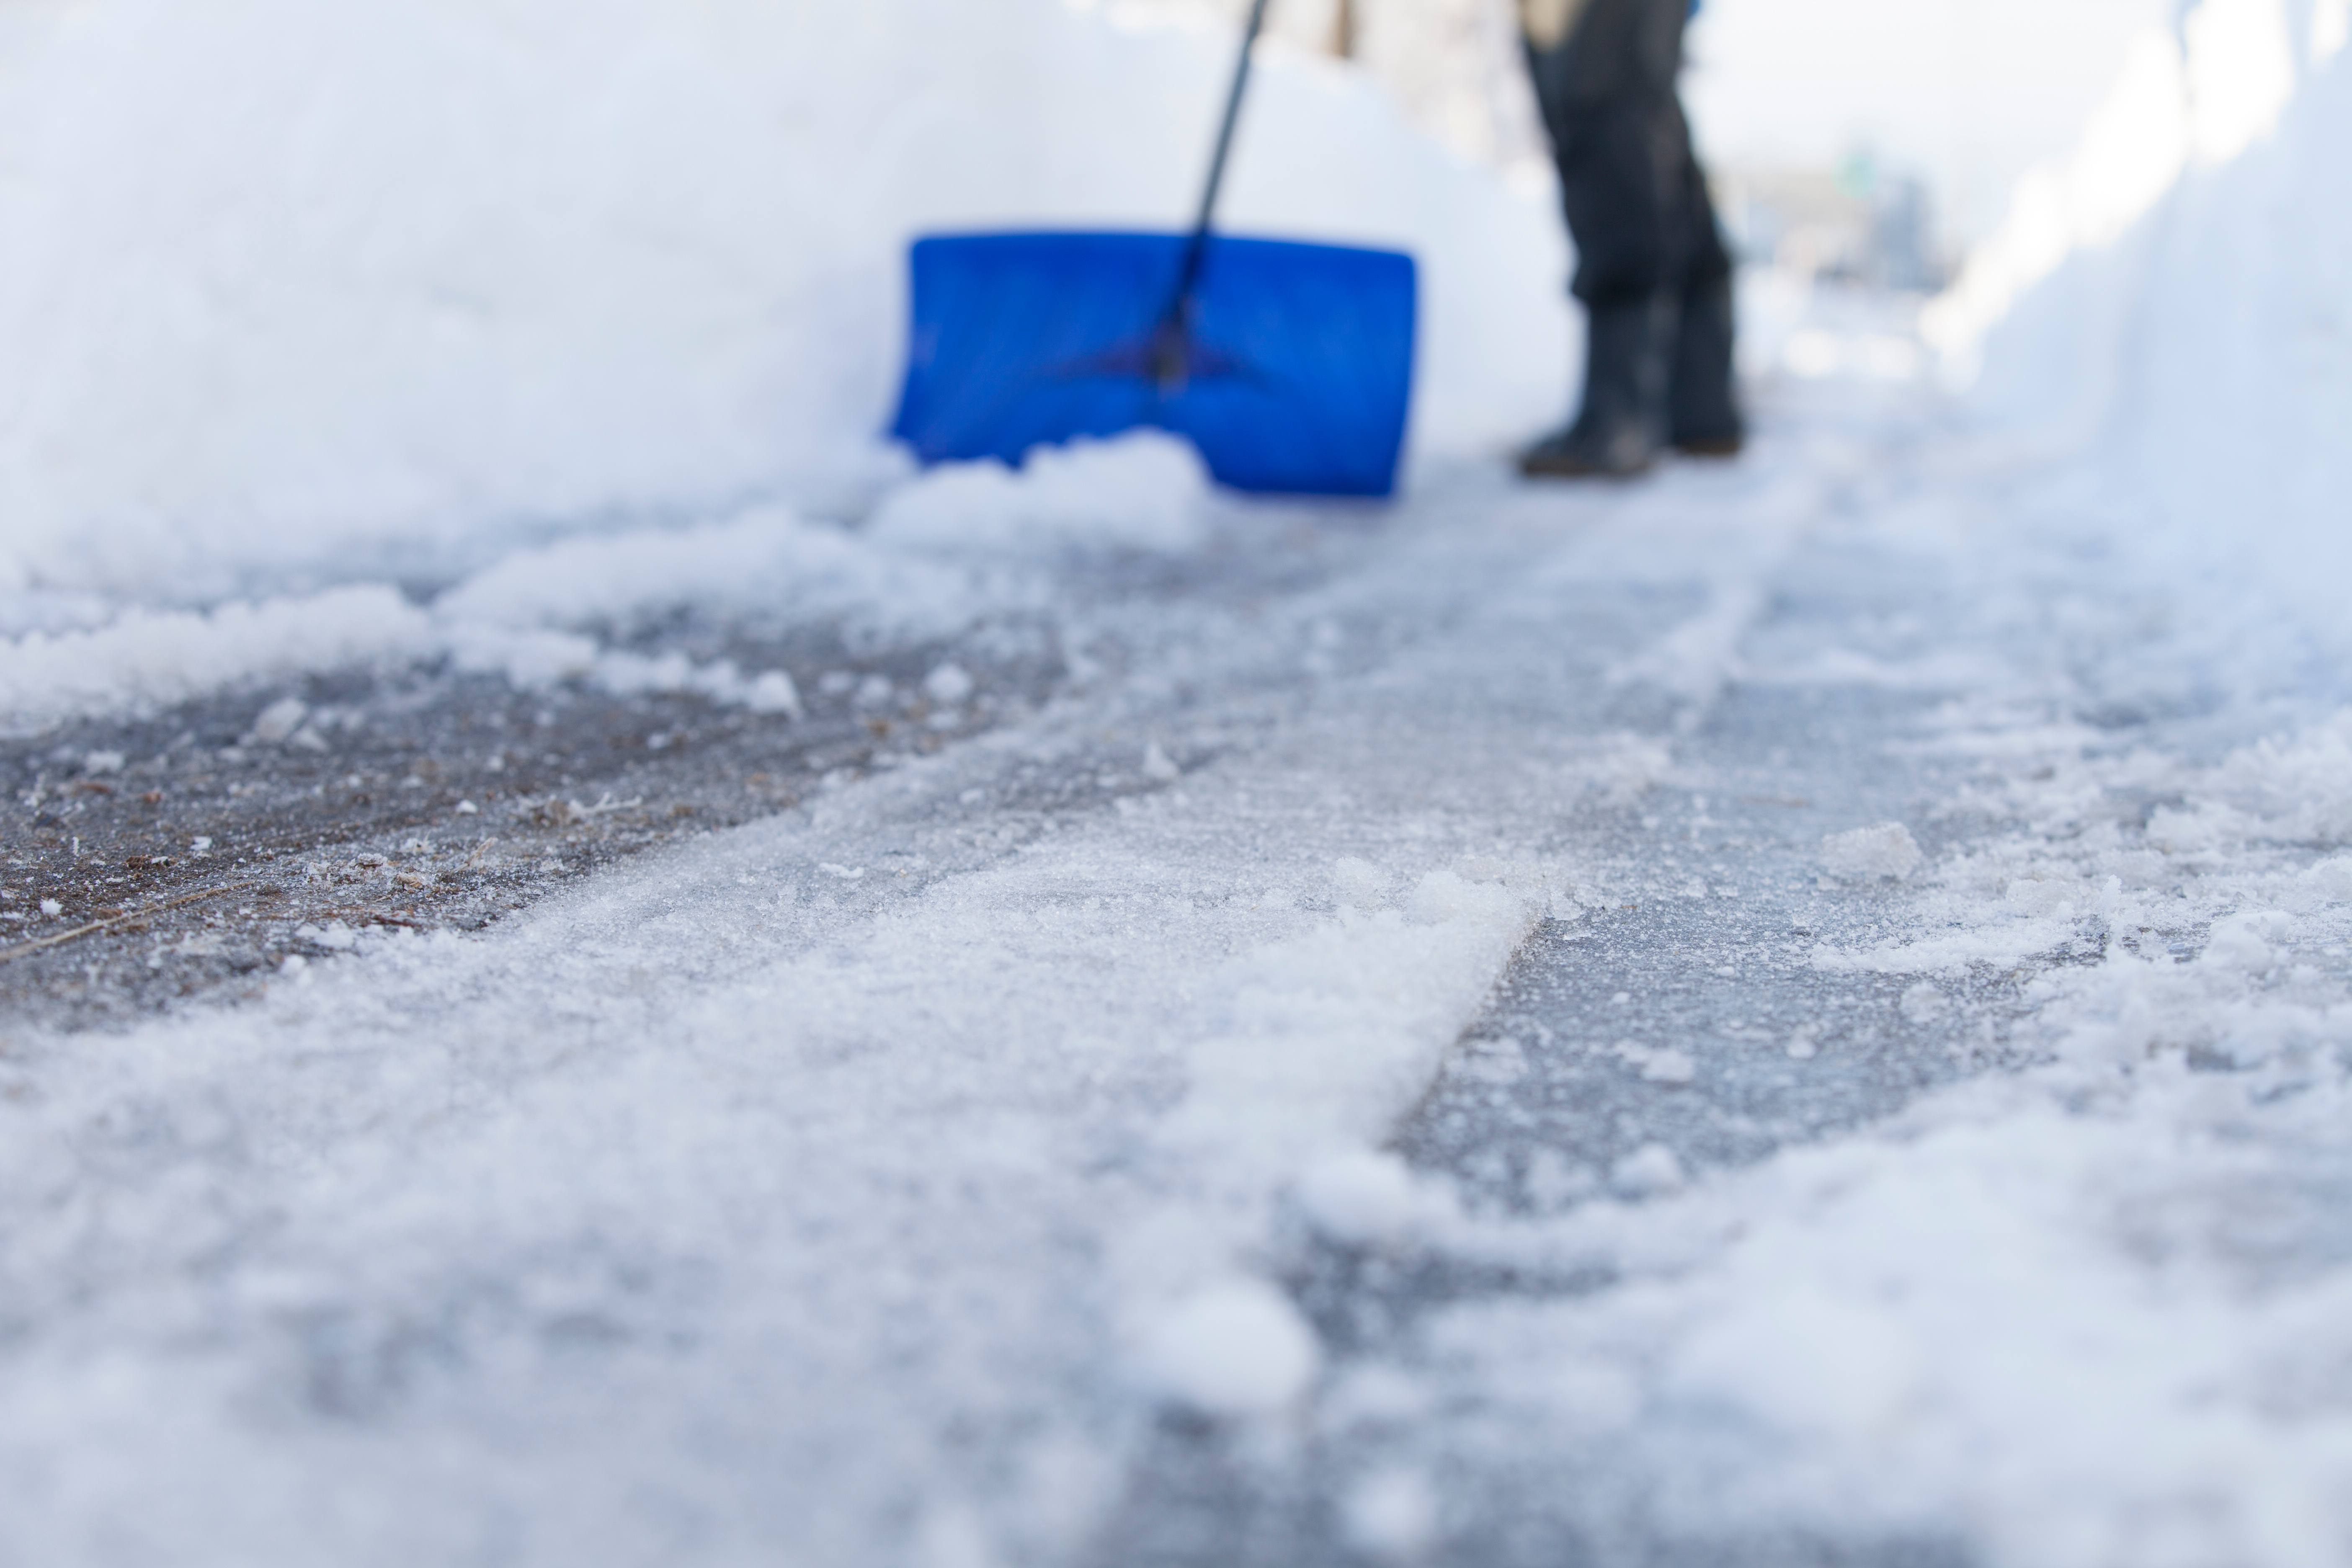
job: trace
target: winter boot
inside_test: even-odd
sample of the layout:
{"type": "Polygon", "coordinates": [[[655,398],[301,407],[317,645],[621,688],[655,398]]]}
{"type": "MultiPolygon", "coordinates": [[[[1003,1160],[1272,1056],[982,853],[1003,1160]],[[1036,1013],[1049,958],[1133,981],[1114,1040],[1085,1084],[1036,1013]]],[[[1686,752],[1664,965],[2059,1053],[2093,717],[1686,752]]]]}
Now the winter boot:
{"type": "Polygon", "coordinates": [[[1738,455],[1744,443],[1744,424],[1735,397],[1733,356],[1734,329],[1732,286],[1727,277],[1696,284],[1683,299],[1668,399],[1670,442],[1678,451],[1694,456],[1726,458],[1738,455]]]}
{"type": "Polygon", "coordinates": [[[1666,436],[1666,395],[1679,304],[1672,294],[1661,294],[1649,300],[1592,306],[1589,310],[1586,368],[1582,403],[1574,424],[1522,452],[1517,462],[1522,474],[1530,477],[1629,477],[1645,471],[1659,456],[1666,436]]]}

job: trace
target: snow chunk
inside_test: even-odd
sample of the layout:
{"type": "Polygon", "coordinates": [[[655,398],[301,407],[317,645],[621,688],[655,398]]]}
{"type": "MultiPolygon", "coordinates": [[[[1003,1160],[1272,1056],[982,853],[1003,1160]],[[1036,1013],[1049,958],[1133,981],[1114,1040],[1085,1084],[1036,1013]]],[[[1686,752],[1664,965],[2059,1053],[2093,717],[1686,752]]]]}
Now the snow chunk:
{"type": "Polygon", "coordinates": [[[1620,1159],[1612,1165],[1610,1175],[1611,1186],[1622,1196],[1638,1198],[1674,1192],[1684,1186],[1686,1177],[1680,1161],[1671,1149],[1661,1143],[1650,1142],[1620,1159]]]}
{"type": "Polygon", "coordinates": [[[309,941],[331,951],[347,952],[356,945],[357,934],[342,921],[331,921],[323,928],[306,922],[299,927],[294,933],[298,939],[309,941]]]}
{"type": "Polygon", "coordinates": [[[1696,1074],[1696,1064],[1688,1054],[1678,1049],[1667,1048],[1654,1052],[1643,1068],[1643,1077],[1647,1081],[1674,1086],[1687,1085],[1695,1081],[1696,1074]]]}
{"type": "Polygon", "coordinates": [[[1496,890],[1449,870],[1440,870],[1426,875],[1412,891],[1406,907],[1410,920],[1418,924],[1442,924],[1465,916],[1475,917],[1498,905],[1496,890]]]}
{"type": "Polygon", "coordinates": [[[1306,1392],[1320,1369],[1320,1350],[1311,1329],[1288,1297],[1263,1280],[1243,1278],[1216,1283],[1197,1290],[1159,1316],[1144,1336],[1139,1360],[1147,1384],[1158,1394],[1208,1415],[1233,1418],[1276,1414],[1293,1404],[1306,1392]]]}
{"type": "Polygon", "coordinates": [[[1424,1470],[1401,1467],[1380,1469],[1363,1478],[1348,1492],[1341,1504],[1341,1524],[1349,1543],[1373,1557],[1390,1561],[1412,1561],[1423,1555],[1435,1542],[1438,1524],[1438,1501],[1434,1488],[1424,1470]]]}
{"type": "Polygon", "coordinates": [[[1676,1087],[1698,1081],[1698,1064],[1691,1060],[1691,1053],[1668,1047],[1646,1047],[1636,1039],[1621,1039],[1612,1050],[1621,1062],[1642,1070],[1642,1079],[1652,1083],[1676,1087]]]}
{"type": "Polygon", "coordinates": [[[2352,901],[2352,857],[2337,856],[2308,869],[2298,879],[2301,883],[2328,901],[2338,902],[2352,901]]]}
{"type": "Polygon", "coordinates": [[[1340,902],[1351,908],[1367,910],[1381,908],[1387,902],[1392,882],[1391,876],[1369,861],[1356,857],[1341,857],[1335,862],[1333,879],[1335,889],[1340,902]]]}
{"type": "Polygon", "coordinates": [[[256,717],[250,731],[251,739],[267,743],[279,743],[285,742],[296,731],[309,713],[308,704],[299,699],[289,696],[268,705],[256,717]]]}
{"type": "Polygon", "coordinates": [[[1822,863],[1830,875],[1850,882],[1906,878],[1921,864],[1924,856],[1907,828],[1899,824],[1889,822],[1829,836],[1823,840],[1822,863]]]}
{"type": "Polygon", "coordinates": [[[1678,1048],[1647,1047],[1630,1039],[1618,1042],[1612,1052],[1626,1063],[1638,1068],[1644,1081],[1676,1087],[1688,1085],[1696,1079],[1696,1064],[1687,1053],[1678,1048]]]}
{"type": "Polygon", "coordinates": [[[2233,752],[2217,771],[2212,784],[2235,808],[2223,813],[2225,823],[2243,837],[2277,842],[2313,842],[2334,845],[2352,841],[2352,710],[2347,710],[2291,737],[2268,739],[2233,752]]]}
{"type": "Polygon", "coordinates": [[[2254,975],[2268,973],[2277,961],[2272,943],[2284,938],[2292,927],[2291,918],[2277,912],[2252,912],[2227,917],[2215,922],[2200,963],[2212,968],[2254,975]]]}
{"type": "Polygon", "coordinates": [[[1915,1024],[1926,1024],[1945,1016],[1950,1009],[1950,1003],[1942,991],[1931,982],[1920,981],[1906,990],[1899,1001],[1898,1007],[1903,1016],[1915,1024]]]}
{"type": "Polygon", "coordinates": [[[1907,1336],[1885,1315],[1798,1284],[1739,1305],[1702,1330],[1681,1350],[1667,1377],[1667,1388],[1677,1398],[1704,1405],[1729,1405],[1756,1419],[1791,1434],[1832,1434],[1864,1438],[1891,1426],[1917,1394],[1919,1377],[1918,1352],[1907,1336]]]}
{"type": "Polygon", "coordinates": [[[1207,472],[1191,444],[1160,431],[1137,431],[1109,440],[1076,440],[1066,447],[1033,449],[1017,472],[993,461],[943,465],[886,499],[866,528],[869,538],[900,547],[915,545],[953,552],[1055,552],[1075,549],[1122,548],[1171,552],[1194,547],[1203,535],[1211,487],[1207,472]]]}
{"type": "Polygon", "coordinates": [[[972,696],[975,687],[972,678],[957,663],[946,662],[932,669],[923,681],[923,690],[930,701],[950,707],[961,705],[972,696]]]}
{"type": "Polygon", "coordinates": [[[803,706],[796,686],[788,673],[780,669],[764,672],[752,680],[745,695],[745,705],[751,712],[763,715],[782,714],[797,721],[803,716],[803,706]]]}
{"type": "Polygon", "coordinates": [[[1309,1220],[1331,1239],[1355,1247],[1391,1244],[1407,1234],[1421,1210],[1421,1197],[1409,1169],[1395,1156],[1366,1152],[1332,1157],[1313,1168],[1299,1182],[1296,1194],[1309,1220]]]}

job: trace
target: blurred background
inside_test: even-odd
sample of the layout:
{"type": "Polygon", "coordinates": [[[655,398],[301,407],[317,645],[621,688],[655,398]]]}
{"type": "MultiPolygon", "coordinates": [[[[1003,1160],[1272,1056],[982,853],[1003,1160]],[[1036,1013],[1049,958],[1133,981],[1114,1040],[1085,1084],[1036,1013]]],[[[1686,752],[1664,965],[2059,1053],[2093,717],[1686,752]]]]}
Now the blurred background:
{"type": "MultiPolygon", "coordinates": [[[[2000,220],[2011,189],[2032,166],[2069,145],[2121,70],[2136,40],[2173,22],[2174,0],[1705,0],[1690,33],[1685,100],[1743,259],[1910,290],[1938,288],[2000,220]]],[[[1465,156],[1540,179],[1541,134],[1520,68],[1512,0],[1273,0],[1268,26],[1289,48],[1347,57],[1377,77],[1418,126],[1465,156]]],[[[1109,8],[1135,17],[1240,16],[1246,0],[1113,0],[1109,8]]]]}

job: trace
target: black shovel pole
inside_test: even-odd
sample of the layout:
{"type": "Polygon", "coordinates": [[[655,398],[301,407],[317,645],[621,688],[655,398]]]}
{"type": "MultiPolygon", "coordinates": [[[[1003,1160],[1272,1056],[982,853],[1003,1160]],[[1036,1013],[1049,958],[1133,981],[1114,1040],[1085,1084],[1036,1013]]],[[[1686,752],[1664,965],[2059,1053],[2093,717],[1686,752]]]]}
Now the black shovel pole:
{"type": "Polygon", "coordinates": [[[1251,71],[1254,47],[1261,32],[1269,0],[1252,0],[1196,222],[1190,235],[1171,302],[1155,334],[1153,358],[1155,378],[1164,396],[1181,391],[1189,374],[1189,332],[1194,293],[1206,257],[1213,217],[1251,71]]]}

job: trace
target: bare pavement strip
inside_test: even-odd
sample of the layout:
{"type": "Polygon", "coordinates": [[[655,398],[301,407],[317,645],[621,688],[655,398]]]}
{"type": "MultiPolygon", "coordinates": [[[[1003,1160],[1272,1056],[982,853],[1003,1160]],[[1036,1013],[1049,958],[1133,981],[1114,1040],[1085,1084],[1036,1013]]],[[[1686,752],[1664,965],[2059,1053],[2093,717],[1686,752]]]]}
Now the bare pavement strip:
{"type": "MultiPolygon", "coordinates": [[[[644,849],[857,795],[891,771],[968,759],[971,787],[926,800],[901,835],[926,847],[922,887],[1012,862],[1025,845],[1079,826],[1115,847],[1129,821],[1155,855],[1213,835],[1218,878],[1244,875],[1254,854],[1297,864],[1507,855],[1548,868],[1552,900],[1386,1143],[1472,1218],[1542,1220],[1600,1196],[1632,1203],[1892,1113],[1926,1089],[2032,1057],[2019,1028],[2038,975],[2098,960],[2106,938],[2073,928],[2032,953],[1934,984],[1817,955],[1917,935],[1897,879],[1906,843],[1930,859],[2007,831],[2002,782],[2083,750],[2084,715],[2119,749],[2157,739],[2199,755],[2242,740],[2248,715],[2130,705],[2100,673],[2137,664],[2127,633],[2095,661],[2070,657],[2084,616],[2036,618],[2034,598],[2081,600],[2079,577],[2018,588],[2029,605],[1985,615],[1974,582],[1890,548],[1865,524],[1890,497],[1883,470],[1831,445],[1600,494],[1527,491],[1474,474],[1432,489],[1391,523],[1307,517],[1236,564],[1139,593],[1101,584],[1082,618],[1105,656],[1074,673],[1066,627],[1031,638],[1022,658],[946,645],[852,657],[818,640],[788,651],[812,711],[791,725],[670,700],[523,692],[431,670],[320,678],[299,695],[320,742],[297,747],[252,698],[11,743],[5,879],[12,936],[0,972],[12,1028],[121,1028],[153,1014],[247,1004],[291,965],[365,963],[364,930],[479,929],[644,849]],[[2006,748],[1939,750],[1960,691],[1991,699],[2006,748]],[[921,680],[943,658],[970,668],[981,698],[937,724],[921,680]],[[1894,826],[1892,859],[1840,868],[1822,858],[1830,836],[1894,826]],[[1148,808],[1187,794],[1224,804],[1152,828],[1148,808]]],[[[1327,1370],[1284,1436],[1173,1400],[1131,1447],[1083,1554],[1106,1563],[1343,1563],[1436,1552],[1454,1563],[1657,1562],[1964,1562],[1966,1544],[1937,1532],[1695,1540],[1660,1523],[1634,1476],[1559,1472],[1559,1455],[1498,1447],[1459,1409],[1440,1419],[1354,1398],[1368,1368],[1433,1372],[1432,1325],[1482,1304],[1568,1299],[1612,1285],[1608,1268],[1527,1264],[1351,1226],[1307,1202],[1286,1208],[1265,1263],[1316,1331],[1327,1370]],[[1442,1471],[1443,1510],[1364,1488],[1401,1454],[1442,1471]]],[[[391,1350],[344,1352],[305,1329],[312,1418],[396,1429],[417,1372],[384,1373],[391,1350]]],[[[842,1505],[885,1520],[838,1529],[810,1560],[852,1559],[860,1529],[943,1528],[918,1474],[847,1485],[842,1505]]],[[[680,1542],[761,1529],[723,1487],[667,1498],[680,1542]]],[[[2141,835],[2161,801],[2117,784],[2091,788],[2083,810],[2114,835],[2141,835]]],[[[1106,1125],[1145,1124],[1175,1094],[1150,1065],[1104,1067],[1139,1080],[1106,1125]]],[[[985,1436],[1053,1424],[1051,1379],[973,1426],[985,1436]]],[[[921,970],[879,969],[931,1024],[960,1005],[921,970]]],[[[466,1323],[428,1319],[431,1365],[466,1366],[466,1323]]],[[[1039,1243],[1037,1270],[1085,1279],[1084,1246],[1039,1243]]],[[[803,911],[853,925],[879,909],[874,896],[803,911]]],[[[841,1370],[923,1366],[935,1351],[907,1349],[841,1370]]],[[[1134,1152],[1110,1151],[1099,1191],[1117,1193],[1134,1152]]],[[[1301,889],[1310,911],[1354,895],[1301,889]]],[[[955,1268],[957,1251],[894,1266],[955,1268]]],[[[2188,945],[2186,928],[2133,939],[2188,945]]]]}
{"type": "Polygon", "coordinates": [[[820,695],[801,722],[723,710],[691,698],[621,698],[568,689],[519,693],[500,679],[434,671],[332,672],[305,684],[305,696],[220,698],[133,723],[78,722],[31,740],[0,743],[12,804],[0,849],[6,945],[0,947],[0,996],[15,1015],[74,1027],[118,1025],[348,947],[352,934],[373,928],[478,930],[599,866],[691,833],[728,827],[790,807],[833,780],[936,749],[1035,694],[1051,674],[1013,663],[993,671],[995,692],[939,728],[921,697],[922,648],[887,658],[826,661],[857,685],[820,695]]]}

